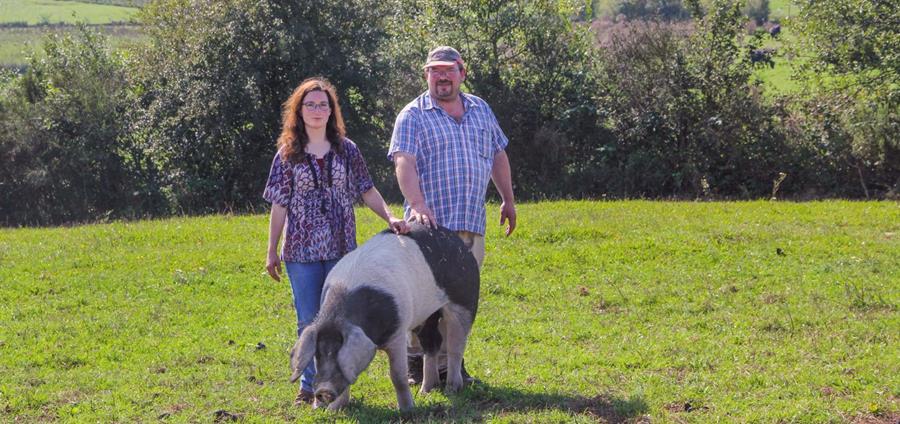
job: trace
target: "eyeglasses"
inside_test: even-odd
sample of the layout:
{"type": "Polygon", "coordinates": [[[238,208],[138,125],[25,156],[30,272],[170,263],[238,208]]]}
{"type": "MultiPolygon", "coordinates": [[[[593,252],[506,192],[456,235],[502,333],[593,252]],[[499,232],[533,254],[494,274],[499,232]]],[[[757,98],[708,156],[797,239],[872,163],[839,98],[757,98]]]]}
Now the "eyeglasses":
{"type": "Polygon", "coordinates": [[[461,71],[456,67],[451,67],[453,68],[443,69],[439,70],[434,68],[427,68],[427,72],[433,75],[438,76],[450,76],[458,74],[461,71]]]}
{"type": "Polygon", "coordinates": [[[308,102],[303,103],[304,108],[308,111],[326,111],[330,110],[330,105],[326,102],[318,103],[308,102]]]}

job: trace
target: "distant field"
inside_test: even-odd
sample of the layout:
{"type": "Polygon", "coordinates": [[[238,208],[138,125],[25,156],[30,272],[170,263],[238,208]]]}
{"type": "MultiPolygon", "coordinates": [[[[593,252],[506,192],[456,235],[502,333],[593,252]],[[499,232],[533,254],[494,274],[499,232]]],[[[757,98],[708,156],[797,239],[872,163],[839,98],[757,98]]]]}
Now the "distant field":
{"type": "MultiPolygon", "coordinates": [[[[797,12],[797,7],[793,4],[792,0],[770,0],[769,4],[770,14],[770,20],[779,20],[789,16],[797,12]]],[[[593,16],[597,18],[609,17],[614,16],[617,11],[624,0],[593,0],[592,6],[593,8],[593,16]]],[[[709,4],[708,0],[701,0],[701,4],[709,4]]]]}
{"type": "MultiPolygon", "coordinates": [[[[0,67],[19,67],[25,65],[27,56],[31,53],[39,50],[43,42],[45,36],[51,33],[65,33],[75,31],[74,27],[65,26],[63,27],[28,27],[0,28],[0,67]]],[[[141,42],[143,36],[140,26],[132,25],[106,25],[98,27],[99,31],[108,36],[111,46],[116,49],[129,47],[141,42]]]]}
{"type": "Polygon", "coordinates": [[[142,7],[150,2],[150,0],[74,0],[83,3],[103,4],[120,6],[135,7],[142,7]]]}
{"type": "Polygon", "coordinates": [[[139,10],[138,8],[104,4],[70,1],[44,0],[0,0],[0,24],[6,23],[23,22],[29,25],[84,22],[90,24],[105,24],[113,22],[127,22],[139,10]]]}
{"type": "MultiPolygon", "coordinates": [[[[483,382],[454,395],[416,395],[417,408],[406,416],[398,415],[383,353],[359,379],[347,412],[316,412],[290,405],[297,388],[288,382],[288,351],[296,336],[289,285],[270,280],[263,270],[267,215],[197,217],[39,229],[0,229],[0,422],[213,422],[225,415],[256,422],[714,423],[808,423],[897,424],[900,412],[900,207],[896,202],[622,202],[548,202],[519,204],[518,230],[510,237],[502,237],[497,205],[488,207],[489,225],[478,315],[466,353],[467,368],[483,382]]],[[[357,210],[361,242],[385,227],[369,210],[357,210]]]]}

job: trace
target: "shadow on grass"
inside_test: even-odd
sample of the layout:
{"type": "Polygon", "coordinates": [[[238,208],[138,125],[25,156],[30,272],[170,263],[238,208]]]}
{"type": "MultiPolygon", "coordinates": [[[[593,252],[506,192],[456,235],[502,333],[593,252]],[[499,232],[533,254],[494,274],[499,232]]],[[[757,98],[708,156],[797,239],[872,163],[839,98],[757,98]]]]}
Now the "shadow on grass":
{"type": "Polygon", "coordinates": [[[625,399],[602,395],[592,397],[574,396],[557,393],[529,392],[507,387],[498,387],[480,383],[468,387],[459,394],[449,396],[450,404],[442,403],[418,406],[411,411],[403,414],[394,409],[367,405],[353,401],[346,412],[348,417],[360,422],[401,422],[405,423],[434,422],[481,422],[488,418],[501,416],[507,413],[548,412],[557,411],[569,415],[576,415],[587,419],[610,423],[619,423],[634,422],[649,409],[641,397],[625,399]]]}

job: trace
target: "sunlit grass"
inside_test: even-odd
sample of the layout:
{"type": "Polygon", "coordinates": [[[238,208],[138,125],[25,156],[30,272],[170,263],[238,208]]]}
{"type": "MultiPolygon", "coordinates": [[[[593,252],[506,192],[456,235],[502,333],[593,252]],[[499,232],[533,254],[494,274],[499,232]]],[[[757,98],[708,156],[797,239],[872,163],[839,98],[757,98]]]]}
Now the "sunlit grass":
{"type": "MultiPolygon", "coordinates": [[[[858,417],[897,417],[900,392],[900,283],[900,205],[888,202],[811,202],[680,203],[631,201],[627,202],[551,202],[519,205],[519,227],[511,238],[502,237],[495,206],[491,206],[479,313],[466,354],[467,368],[484,382],[452,397],[438,393],[416,397],[417,409],[403,418],[409,421],[572,422],[637,421],[648,415],[653,422],[846,422],[858,417]]],[[[294,341],[294,318],[288,284],[271,281],[263,272],[267,220],[265,215],[187,218],[42,229],[0,229],[0,421],[69,420],[83,422],[143,421],[210,422],[220,410],[254,422],[330,420],[372,422],[399,420],[383,353],[357,382],[349,411],[332,414],[291,407],[295,387],[288,383],[287,350],[294,341]]],[[[361,242],[385,226],[370,211],[358,210],[361,242]]]]}
{"type": "Polygon", "coordinates": [[[112,5],[60,0],[3,0],[0,4],[0,23],[24,22],[29,25],[44,24],[73,24],[77,22],[82,22],[90,24],[105,24],[113,22],[127,22],[140,9],[133,7],[127,7],[112,5]]]}

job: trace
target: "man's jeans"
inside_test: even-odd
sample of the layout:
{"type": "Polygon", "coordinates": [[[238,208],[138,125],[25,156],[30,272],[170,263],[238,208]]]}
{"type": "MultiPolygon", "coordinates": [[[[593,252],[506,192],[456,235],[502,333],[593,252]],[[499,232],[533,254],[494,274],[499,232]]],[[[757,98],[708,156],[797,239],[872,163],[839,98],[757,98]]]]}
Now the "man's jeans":
{"type": "MultiPolygon", "coordinates": [[[[305,263],[295,262],[285,262],[285,266],[291,285],[297,318],[297,333],[299,337],[305,327],[312,323],[319,310],[324,282],[327,275],[338,261],[334,260],[305,263]]],[[[312,391],[312,385],[316,371],[314,361],[311,361],[303,372],[301,379],[301,388],[308,391],[312,391]]]]}

